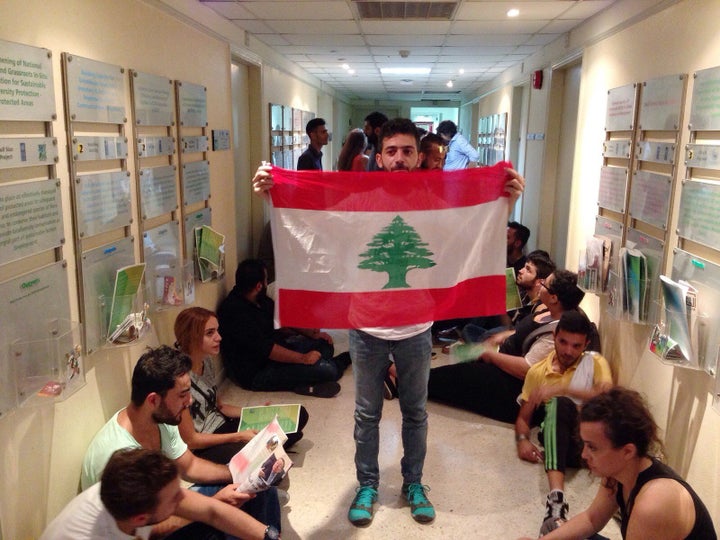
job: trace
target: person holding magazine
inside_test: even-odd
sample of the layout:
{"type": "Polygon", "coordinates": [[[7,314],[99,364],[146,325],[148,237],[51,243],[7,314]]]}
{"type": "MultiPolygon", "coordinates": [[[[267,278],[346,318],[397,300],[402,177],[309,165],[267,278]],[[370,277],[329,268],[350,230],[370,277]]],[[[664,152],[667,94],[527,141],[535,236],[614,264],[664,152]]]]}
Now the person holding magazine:
{"type": "MultiPolygon", "coordinates": [[[[214,312],[200,307],[192,307],[182,311],[177,317],[174,326],[176,341],[175,345],[192,359],[192,368],[190,372],[192,403],[183,413],[179,428],[181,436],[194,454],[215,463],[226,464],[257,432],[253,430],[238,431],[242,408],[221,402],[218,394],[212,357],[219,352],[221,337],[218,331],[218,319],[214,312]]],[[[284,447],[288,449],[303,437],[302,429],[307,423],[309,416],[306,408],[301,406],[297,432],[289,434],[284,447]]]]}

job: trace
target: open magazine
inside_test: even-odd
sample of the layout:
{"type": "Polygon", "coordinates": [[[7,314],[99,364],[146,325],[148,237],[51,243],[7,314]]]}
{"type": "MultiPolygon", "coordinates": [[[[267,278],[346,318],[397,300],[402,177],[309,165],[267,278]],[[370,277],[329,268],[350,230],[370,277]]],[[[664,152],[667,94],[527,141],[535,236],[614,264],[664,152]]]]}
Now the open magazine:
{"type": "Polygon", "coordinates": [[[247,493],[256,493],[267,489],[280,483],[293,465],[283,448],[283,443],[288,439],[276,418],[275,418],[257,434],[230,460],[229,467],[234,483],[239,484],[237,490],[247,493]]]}

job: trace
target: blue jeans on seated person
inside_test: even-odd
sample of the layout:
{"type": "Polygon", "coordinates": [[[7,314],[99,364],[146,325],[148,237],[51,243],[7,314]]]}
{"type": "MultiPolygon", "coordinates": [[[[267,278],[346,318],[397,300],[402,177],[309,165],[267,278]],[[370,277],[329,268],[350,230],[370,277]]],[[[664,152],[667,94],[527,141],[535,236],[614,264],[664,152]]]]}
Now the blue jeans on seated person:
{"type": "MultiPolygon", "coordinates": [[[[264,491],[258,492],[254,498],[244,503],[241,507],[242,510],[262,523],[276,527],[280,532],[281,528],[281,523],[280,506],[278,497],[277,488],[272,487],[264,491]]],[[[197,492],[210,497],[214,496],[217,492],[224,488],[226,484],[195,484],[189,488],[197,492]]]]}
{"type": "Polygon", "coordinates": [[[379,339],[359,330],[350,330],[349,339],[356,390],[354,436],[356,444],[355,462],[357,478],[361,486],[377,487],[379,483],[379,423],[382,415],[384,382],[392,357],[397,370],[399,399],[402,416],[402,438],[404,453],[401,463],[401,472],[405,483],[421,483],[427,444],[427,418],[426,405],[432,343],[431,330],[406,339],[394,341],[379,339]]]}

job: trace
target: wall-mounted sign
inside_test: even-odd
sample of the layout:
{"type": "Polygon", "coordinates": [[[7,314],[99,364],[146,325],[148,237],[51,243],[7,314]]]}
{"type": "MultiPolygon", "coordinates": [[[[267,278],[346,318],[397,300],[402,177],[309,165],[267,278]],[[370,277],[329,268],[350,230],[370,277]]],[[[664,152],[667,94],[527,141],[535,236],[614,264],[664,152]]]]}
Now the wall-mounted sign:
{"type": "Polygon", "coordinates": [[[114,159],[127,159],[128,155],[128,148],[127,139],[123,137],[93,136],[79,136],[73,138],[72,145],[73,161],[80,161],[105,160],[114,159]]]}
{"type": "Polygon", "coordinates": [[[93,236],[106,231],[129,225],[131,221],[130,188],[130,180],[129,173],[125,171],[110,172],[82,175],[78,175],[76,190],[78,232],[81,237],[93,236]]]}
{"type": "Polygon", "coordinates": [[[634,129],[635,98],[636,92],[636,84],[630,84],[622,87],[615,88],[608,91],[608,97],[605,126],[606,131],[626,131],[634,129]]]}
{"type": "Polygon", "coordinates": [[[140,187],[142,218],[145,220],[170,212],[177,209],[176,166],[159,166],[161,167],[145,168],[140,170],[140,187]]]}
{"type": "Polygon", "coordinates": [[[639,128],[643,130],[678,130],[684,90],[687,75],[669,75],[647,81],[642,84],[639,114],[638,120],[639,128]]]}
{"type": "Polygon", "coordinates": [[[41,48],[0,40],[0,120],[39,121],[50,121],[56,118],[52,61],[52,53],[47,49],[41,48]]]}
{"type": "Polygon", "coordinates": [[[61,246],[64,241],[63,233],[62,207],[59,180],[53,179],[39,180],[0,186],[0,265],[44,251],[61,246]]]}
{"type": "Polygon", "coordinates": [[[667,227],[672,178],[668,175],[641,170],[635,172],[630,195],[630,213],[633,218],[665,230],[667,227]]]}
{"type": "Polygon", "coordinates": [[[66,65],[67,81],[67,96],[70,119],[76,122],[91,122],[121,124],[126,121],[125,98],[124,69],[118,66],[72,55],[67,53],[63,53],[66,65]]]}
{"type": "Polygon", "coordinates": [[[210,182],[209,163],[206,159],[202,161],[192,162],[183,164],[183,173],[182,177],[183,191],[183,199],[185,204],[191,204],[209,199],[210,195],[210,182]]]}
{"type": "Polygon", "coordinates": [[[33,137],[31,138],[4,138],[0,139],[0,169],[23,167],[41,165],[51,165],[58,161],[57,142],[56,138],[42,137],[33,137]]]}
{"type": "Polygon", "coordinates": [[[132,75],[131,79],[136,123],[144,126],[169,126],[174,125],[174,115],[175,99],[172,80],[163,77],[131,70],[132,75]]]}
{"type": "Polygon", "coordinates": [[[206,87],[199,85],[185,82],[177,81],[179,114],[179,121],[181,126],[186,127],[207,127],[207,96],[206,87]]]}

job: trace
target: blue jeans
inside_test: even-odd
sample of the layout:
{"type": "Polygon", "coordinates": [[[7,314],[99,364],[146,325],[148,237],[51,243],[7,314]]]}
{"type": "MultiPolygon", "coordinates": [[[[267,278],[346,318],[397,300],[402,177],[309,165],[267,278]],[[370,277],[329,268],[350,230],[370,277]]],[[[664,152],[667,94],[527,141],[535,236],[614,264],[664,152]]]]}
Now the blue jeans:
{"type": "MultiPolygon", "coordinates": [[[[281,532],[281,516],[277,488],[272,487],[268,489],[257,493],[256,497],[246,502],[239,508],[265,525],[273,525],[281,532]]],[[[193,484],[190,489],[207,496],[212,497],[226,485],[224,484],[193,484]]],[[[228,535],[228,539],[234,538],[228,535]]]]}
{"type": "Polygon", "coordinates": [[[429,329],[422,333],[407,339],[395,341],[379,339],[359,330],[350,330],[349,343],[356,389],[355,422],[354,437],[356,444],[355,462],[357,478],[361,486],[377,487],[379,483],[379,426],[383,404],[383,382],[392,359],[397,368],[399,398],[402,420],[402,438],[404,454],[400,464],[404,483],[421,483],[422,475],[427,446],[427,421],[426,402],[432,343],[431,333],[429,329]]]}

